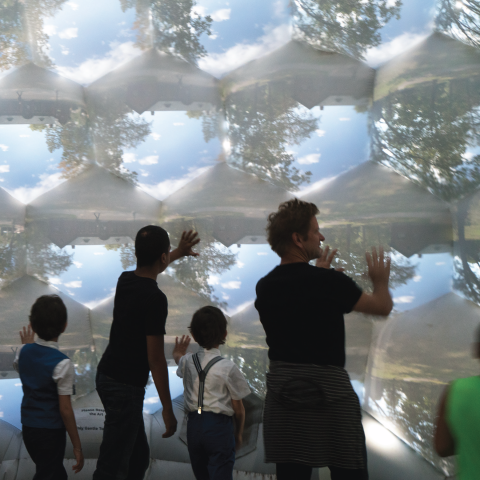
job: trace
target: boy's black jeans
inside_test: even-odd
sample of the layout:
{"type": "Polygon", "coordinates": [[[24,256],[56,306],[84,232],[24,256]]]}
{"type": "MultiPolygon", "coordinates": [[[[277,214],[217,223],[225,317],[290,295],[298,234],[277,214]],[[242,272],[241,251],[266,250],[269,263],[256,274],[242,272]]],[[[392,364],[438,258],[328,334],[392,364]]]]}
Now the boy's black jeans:
{"type": "Polygon", "coordinates": [[[29,454],[36,466],[36,473],[32,480],[67,480],[67,474],[63,464],[66,444],[66,432],[65,428],[57,429],[38,428],[23,426],[22,429],[24,444],[29,454]]]}
{"type": "Polygon", "coordinates": [[[144,388],[132,386],[120,383],[97,371],[96,382],[96,388],[105,409],[105,421],[102,442],[96,469],[93,475],[93,480],[142,480],[149,465],[150,457],[150,452],[147,440],[143,418],[143,405],[145,392],[144,388]]]}

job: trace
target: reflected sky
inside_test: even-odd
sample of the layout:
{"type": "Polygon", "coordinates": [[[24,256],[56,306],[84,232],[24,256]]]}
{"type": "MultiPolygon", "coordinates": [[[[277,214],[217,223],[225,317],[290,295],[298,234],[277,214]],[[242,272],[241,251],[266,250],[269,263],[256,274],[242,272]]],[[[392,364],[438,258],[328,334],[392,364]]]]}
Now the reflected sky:
{"type": "MultiPolygon", "coordinates": [[[[392,0],[323,2],[319,0],[201,0],[102,0],[0,1],[0,303],[0,411],[5,421],[17,422],[20,396],[9,359],[18,344],[16,331],[27,322],[29,307],[39,294],[57,292],[67,304],[71,320],[61,348],[75,359],[81,395],[93,392],[96,364],[108,341],[115,286],[121,271],[135,268],[134,241],[137,230],[147,224],[163,225],[176,247],[183,230],[195,229],[201,238],[198,259],[181,259],[156,279],[169,298],[168,349],[176,335],[185,334],[193,312],[202,305],[218,305],[229,317],[229,339],[222,352],[238,364],[255,394],[264,397],[267,356],[263,331],[254,306],[256,282],[280,262],[266,242],[266,216],[293,195],[319,205],[319,224],[327,244],[340,250],[335,263],[367,290],[364,253],[372,245],[383,245],[392,258],[391,290],[396,306],[387,321],[356,314],[347,315],[347,367],[364,407],[444,473],[452,473],[452,465],[438,461],[429,442],[435,400],[444,383],[473,371],[463,347],[469,343],[480,300],[480,58],[477,2],[470,0],[392,0]],[[455,332],[455,342],[443,352],[431,343],[430,330],[439,345],[448,342],[447,311],[461,322],[455,332]],[[423,357],[411,345],[423,337],[426,347],[423,357]]],[[[153,386],[148,385],[145,409],[151,415],[161,407],[153,386]]],[[[172,392],[177,396],[182,390],[170,366],[172,392]]]]}

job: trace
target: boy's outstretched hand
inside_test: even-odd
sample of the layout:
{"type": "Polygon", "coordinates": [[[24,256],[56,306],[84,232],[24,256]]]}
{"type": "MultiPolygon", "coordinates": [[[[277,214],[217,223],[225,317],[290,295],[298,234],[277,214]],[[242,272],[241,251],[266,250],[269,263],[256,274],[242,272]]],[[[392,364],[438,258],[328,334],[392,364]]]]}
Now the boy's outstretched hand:
{"type": "Polygon", "coordinates": [[[35,334],[32,329],[30,324],[29,323],[28,327],[23,327],[23,328],[19,333],[22,344],[27,344],[34,343],[34,338],[35,334]]]}
{"type": "Polygon", "coordinates": [[[178,337],[176,337],[175,342],[175,344],[172,355],[177,365],[178,365],[180,358],[185,355],[188,347],[191,341],[191,338],[187,335],[183,335],[179,341],[178,337]]]}

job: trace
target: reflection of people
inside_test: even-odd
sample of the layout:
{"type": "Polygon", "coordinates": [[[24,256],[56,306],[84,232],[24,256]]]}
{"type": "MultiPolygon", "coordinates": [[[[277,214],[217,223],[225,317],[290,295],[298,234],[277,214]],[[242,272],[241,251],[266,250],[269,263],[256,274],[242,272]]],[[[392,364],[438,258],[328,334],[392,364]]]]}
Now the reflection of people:
{"type": "Polygon", "coordinates": [[[218,347],[224,343],[227,335],[227,322],[223,313],[216,307],[208,306],[200,309],[194,314],[189,328],[194,339],[201,347],[198,353],[194,355],[185,353],[191,338],[183,336],[179,342],[177,337],[173,357],[178,365],[177,375],[183,379],[184,387],[185,409],[188,413],[187,434],[188,447],[192,468],[197,480],[231,479],[235,460],[235,449],[241,447],[245,416],[245,410],[242,401],[250,392],[247,382],[238,367],[230,360],[222,358],[218,347]],[[200,376],[205,372],[203,387],[200,391],[200,376]],[[235,435],[232,422],[232,415],[235,421],[235,435]],[[197,372],[200,366],[202,372],[197,372]]]}
{"type": "MultiPolygon", "coordinates": [[[[435,451],[442,457],[457,455],[457,480],[478,480],[480,469],[480,376],[472,376],[472,377],[457,379],[446,388],[440,402],[434,438],[435,451]]],[[[478,328],[474,348],[474,356],[480,359],[480,328],[478,328]]]]}
{"type": "Polygon", "coordinates": [[[63,463],[66,444],[66,431],[72,442],[76,463],[72,468],[76,474],[83,469],[84,459],[71,402],[71,396],[74,392],[74,369],[71,360],[58,349],[58,338],[67,328],[67,310],[61,298],[56,295],[45,295],[38,298],[32,306],[28,330],[24,327],[20,334],[23,346],[18,350],[13,367],[19,372],[24,394],[21,407],[21,417],[23,438],[26,448],[36,467],[35,480],[51,479],[66,480],[67,476],[63,463]],[[38,337],[34,343],[34,331],[38,337]]]}
{"type": "Polygon", "coordinates": [[[368,273],[375,287],[372,294],[363,293],[354,281],[340,271],[330,268],[336,251],[322,250],[319,245],[325,239],[321,233],[315,216],[319,211],[314,204],[294,199],[280,205],[279,210],[269,216],[267,228],[269,245],[281,258],[281,264],[259,281],[256,288],[257,296],[255,304],[265,331],[269,351],[270,367],[267,376],[267,391],[264,415],[265,462],[276,463],[278,479],[310,479],[312,467],[330,467],[332,479],[368,479],[364,435],[359,402],[345,370],[345,331],[343,314],[354,310],[370,314],[388,315],[393,305],[388,288],[390,260],[384,260],[383,249],[378,256],[374,248],[372,257],[367,253],[368,273]],[[309,261],[316,258],[317,266],[309,265],[309,261]]]}
{"type": "Polygon", "coordinates": [[[197,256],[191,249],[200,241],[192,231],[183,233],[178,248],[170,253],[170,240],[167,232],[161,227],[151,225],[143,228],[137,233],[135,241],[136,270],[123,272],[118,281],[115,295],[113,317],[109,343],[98,366],[96,383],[99,396],[104,406],[106,415],[102,441],[96,470],[93,475],[93,479],[142,479],[148,467],[150,455],[143,419],[143,401],[150,370],[163,407],[163,417],[166,428],[163,438],[172,436],[175,432],[177,423],[173,411],[168,380],[168,371],[164,351],[164,339],[167,314],[167,297],[158,289],[156,277],[167,268],[169,263],[183,256],[197,256]]]}

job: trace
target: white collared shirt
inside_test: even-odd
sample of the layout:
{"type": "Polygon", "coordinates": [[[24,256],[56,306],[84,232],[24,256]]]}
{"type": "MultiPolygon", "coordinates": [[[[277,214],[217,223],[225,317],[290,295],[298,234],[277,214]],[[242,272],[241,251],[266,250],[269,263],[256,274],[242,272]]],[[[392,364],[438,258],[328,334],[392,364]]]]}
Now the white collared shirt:
{"type": "MultiPolygon", "coordinates": [[[[59,362],[55,367],[53,371],[52,378],[57,385],[57,389],[58,395],[74,395],[74,366],[70,359],[67,358],[59,362]]],[[[58,342],[50,341],[46,341],[38,338],[35,342],[36,344],[52,348],[59,350],[58,342]]],[[[24,345],[22,345],[17,351],[13,364],[14,369],[18,372],[18,364],[20,353],[24,345]]]]}
{"type": "MultiPolygon", "coordinates": [[[[237,365],[230,360],[225,358],[212,366],[206,376],[204,393],[203,410],[232,416],[234,413],[232,406],[231,400],[240,400],[250,394],[250,389],[243,375],[237,365]]],[[[183,379],[184,387],[184,402],[186,412],[197,411],[198,407],[198,398],[199,380],[197,371],[195,367],[191,353],[188,353],[180,359],[176,375],[183,379]]],[[[202,370],[206,366],[208,362],[217,356],[221,356],[220,350],[215,348],[208,350],[200,348],[198,354],[202,370]]]]}

